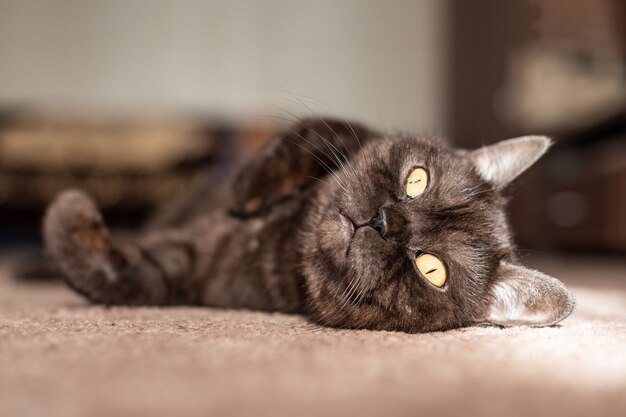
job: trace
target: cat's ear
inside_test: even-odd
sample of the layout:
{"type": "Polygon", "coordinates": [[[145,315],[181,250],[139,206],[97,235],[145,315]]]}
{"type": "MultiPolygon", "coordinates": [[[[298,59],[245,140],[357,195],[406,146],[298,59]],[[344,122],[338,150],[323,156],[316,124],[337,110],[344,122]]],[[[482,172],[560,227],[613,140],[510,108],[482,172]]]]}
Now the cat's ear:
{"type": "Polygon", "coordinates": [[[536,162],[546,151],[552,143],[548,137],[542,136],[525,136],[516,138],[505,140],[492,145],[477,149],[468,153],[468,156],[483,179],[492,185],[496,189],[501,189],[505,187],[523,172],[536,162]]]}
{"type": "Polygon", "coordinates": [[[575,301],[569,290],[558,280],[542,273],[522,266],[501,262],[498,268],[496,281],[491,289],[490,301],[485,317],[485,321],[492,324],[504,326],[524,325],[537,326],[547,326],[555,324],[568,316],[572,311],[575,305],[575,301]]]}

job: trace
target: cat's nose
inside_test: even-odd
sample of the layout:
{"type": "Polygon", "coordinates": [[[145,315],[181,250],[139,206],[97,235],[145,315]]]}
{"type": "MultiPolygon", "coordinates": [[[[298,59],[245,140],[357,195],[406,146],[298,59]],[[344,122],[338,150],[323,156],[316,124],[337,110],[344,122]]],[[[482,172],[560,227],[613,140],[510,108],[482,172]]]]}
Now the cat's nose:
{"type": "Polygon", "coordinates": [[[394,240],[401,239],[403,235],[407,223],[404,216],[395,208],[392,206],[387,205],[380,207],[376,215],[370,219],[366,225],[378,231],[383,238],[394,240]]]}
{"type": "Polygon", "coordinates": [[[387,219],[384,207],[381,207],[378,211],[376,215],[370,219],[367,225],[376,230],[384,237],[387,231],[387,219]]]}

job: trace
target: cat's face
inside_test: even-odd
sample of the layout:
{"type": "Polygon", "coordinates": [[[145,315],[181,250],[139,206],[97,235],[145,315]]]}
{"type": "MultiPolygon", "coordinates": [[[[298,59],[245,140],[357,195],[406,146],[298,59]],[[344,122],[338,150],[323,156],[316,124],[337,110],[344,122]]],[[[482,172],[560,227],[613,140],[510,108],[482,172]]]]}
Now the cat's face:
{"type": "MultiPolygon", "coordinates": [[[[401,137],[376,141],[367,146],[326,185],[318,202],[306,265],[307,281],[314,314],[322,323],[344,327],[400,330],[418,332],[446,329],[490,321],[499,324],[525,323],[528,315],[521,312],[519,306],[499,304],[513,298],[506,277],[513,274],[513,250],[504,211],[504,203],[499,191],[502,178],[490,179],[489,175],[511,176],[519,173],[493,173],[494,160],[484,165],[484,150],[472,153],[455,151],[430,138],[401,137]],[[500,301],[497,294],[504,287],[505,293],[500,301]]],[[[534,315],[543,314],[542,323],[548,324],[562,318],[569,305],[572,297],[558,285],[556,299],[546,299],[550,311],[533,311],[534,315]]],[[[530,164],[539,156],[532,155],[530,164]]]]}

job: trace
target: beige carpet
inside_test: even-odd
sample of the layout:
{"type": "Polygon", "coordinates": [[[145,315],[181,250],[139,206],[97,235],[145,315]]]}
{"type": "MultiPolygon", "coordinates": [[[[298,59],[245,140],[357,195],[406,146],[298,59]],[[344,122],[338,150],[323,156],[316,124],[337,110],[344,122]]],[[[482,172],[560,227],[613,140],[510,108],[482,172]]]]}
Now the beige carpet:
{"type": "Polygon", "coordinates": [[[181,416],[185,415],[318,416],[332,415],[385,416],[403,415],[524,416],[626,416],[626,261],[541,258],[532,263],[560,277],[572,286],[579,302],[574,314],[557,328],[471,328],[432,334],[411,335],[399,333],[321,329],[296,316],[198,308],[106,308],[88,305],[62,286],[15,284],[6,271],[0,277],[0,416],[181,416]]]}

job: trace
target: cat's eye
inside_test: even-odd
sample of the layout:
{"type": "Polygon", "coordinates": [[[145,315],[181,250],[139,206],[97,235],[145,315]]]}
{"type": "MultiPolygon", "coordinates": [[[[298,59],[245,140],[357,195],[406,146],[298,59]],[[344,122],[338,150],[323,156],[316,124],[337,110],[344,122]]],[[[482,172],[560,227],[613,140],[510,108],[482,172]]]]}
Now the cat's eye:
{"type": "Polygon", "coordinates": [[[428,172],[423,168],[419,167],[412,170],[409,175],[406,182],[406,195],[411,198],[414,198],[422,194],[425,190],[428,184],[428,172]]]}
{"type": "Polygon", "coordinates": [[[442,287],[445,283],[447,279],[447,272],[445,266],[441,260],[434,255],[423,253],[416,258],[416,265],[419,271],[429,282],[438,287],[442,287]]]}

